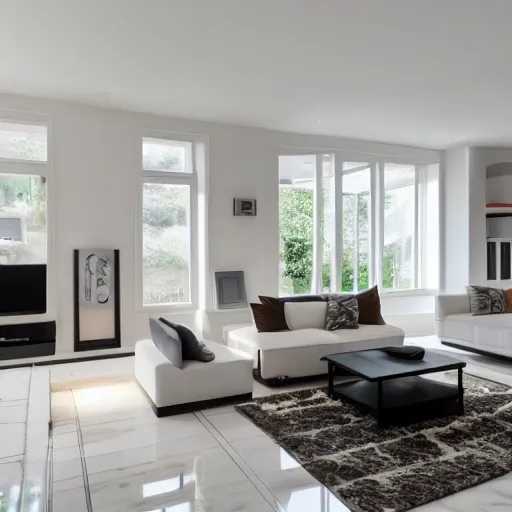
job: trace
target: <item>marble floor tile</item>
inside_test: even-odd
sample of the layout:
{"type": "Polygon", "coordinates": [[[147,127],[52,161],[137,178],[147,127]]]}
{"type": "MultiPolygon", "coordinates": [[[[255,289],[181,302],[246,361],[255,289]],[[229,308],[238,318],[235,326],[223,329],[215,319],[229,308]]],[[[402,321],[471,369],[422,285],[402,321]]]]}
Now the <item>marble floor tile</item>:
{"type": "Polygon", "coordinates": [[[233,412],[209,416],[207,419],[220,434],[230,443],[235,440],[249,438],[257,436],[265,436],[265,433],[244,417],[234,410],[233,412]]]}
{"type": "Polygon", "coordinates": [[[155,445],[161,442],[179,439],[189,438],[208,432],[205,428],[193,414],[183,414],[183,415],[160,418],[153,417],[147,418],[138,418],[82,427],[81,429],[85,455],[91,457],[123,450],[128,447],[133,448],[155,445]]]}
{"type": "Polygon", "coordinates": [[[21,368],[23,369],[4,370],[0,372],[0,401],[7,401],[24,399],[28,399],[31,370],[30,368],[21,368]]]}
{"type": "Polygon", "coordinates": [[[53,481],[53,492],[56,493],[63,492],[65,491],[84,487],[84,480],[82,476],[77,477],[64,479],[59,481],[53,481]]]}
{"type": "Polygon", "coordinates": [[[139,409],[150,409],[149,403],[138,387],[134,382],[124,382],[110,385],[93,387],[73,390],[73,395],[78,415],[82,419],[88,416],[110,414],[114,414],[119,412],[139,409]]]}
{"type": "Polygon", "coordinates": [[[96,425],[114,422],[122,420],[137,419],[137,418],[156,419],[154,413],[147,403],[145,406],[139,406],[114,412],[100,414],[83,412],[79,414],[79,421],[81,426],[87,426],[96,425]]]}
{"type": "Polygon", "coordinates": [[[90,476],[89,480],[93,510],[100,512],[124,512],[130,510],[140,510],[149,511],[157,509],[164,509],[186,503],[190,504],[189,510],[218,512],[259,511],[264,512],[274,510],[221,447],[204,450],[199,455],[187,454],[144,465],[131,467],[124,470],[109,471],[90,476]]]}
{"type": "Polygon", "coordinates": [[[53,462],[54,464],[58,463],[65,462],[77,459],[80,459],[81,455],[78,446],[73,446],[75,447],[66,448],[54,451],[53,454],[53,462]]]}
{"type": "Polygon", "coordinates": [[[73,421],[73,422],[61,424],[56,426],[54,425],[52,429],[53,435],[59,435],[77,431],[77,425],[75,421],[73,421]]]}
{"type": "Polygon", "coordinates": [[[205,409],[201,410],[201,413],[205,415],[207,417],[219,414],[223,414],[229,412],[236,412],[235,410],[235,406],[233,405],[225,405],[227,406],[222,406],[205,409]]]}
{"type": "Polygon", "coordinates": [[[18,401],[7,401],[2,403],[2,406],[0,406],[0,423],[25,423],[27,419],[27,403],[23,400],[18,401]]]}
{"type": "Polygon", "coordinates": [[[82,462],[80,458],[77,458],[66,461],[53,463],[53,481],[58,482],[64,480],[71,479],[83,476],[82,469],[82,462]]]}
{"type": "Polygon", "coordinates": [[[95,456],[86,457],[87,474],[90,475],[118,469],[122,470],[133,466],[137,466],[151,463],[188,453],[199,454],[211,448],[218,447],[218,443],[210,433],[207,432],[190,437],[162,442],[137,448],[129,448],[111,453],[95,456]]]}
{"type": "Polygon", "coordinates": [[[77,432],[78,431],[74,430],[66,433],[58,434],[53,433],[53,450],[55,451],[67,448],[70,448],[74,446],[78,446],[78,437],[77,432]]]}
{"type": "MultiPolygon", "coordinates": [[[[118,358],[71,363],[67,363],[51,366],[51,374],[52,388],[61,389],[67,385],[68,389],[76,389],[86,387],[90,387],[99,383],[111,382],[113,379],[126,381],[133,380],[134,368],[134,356],[118,358]]],[[[97,351],[99,355],[103,355],[104,351],[97,351]]]]}
{"type": "Polygon", "coordinates": [[[52,512],[88,512],[86,497],[84,487],[77,487],[77,488],[54,492],[52,496],[52,512]]]}
{"type": "Polygon", "coordinates": [[[25,437],[26,425],[23,423],[5,423],[0,425],[0,462],[5,458],[24,455],[25,450],[25,437]]]}
{"type": "Polygon", "coordinates": [[[57,425],[64,423],[70,423],[76,421],[76,411],[74,405],[52,405],[52,424],[57,425]]]}

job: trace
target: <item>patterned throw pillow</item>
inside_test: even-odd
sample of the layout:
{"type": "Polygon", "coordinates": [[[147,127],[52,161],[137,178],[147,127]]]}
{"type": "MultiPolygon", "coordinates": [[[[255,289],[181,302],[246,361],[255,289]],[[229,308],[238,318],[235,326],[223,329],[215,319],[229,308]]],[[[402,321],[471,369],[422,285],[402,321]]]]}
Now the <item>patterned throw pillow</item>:
{"type": "Polygon", "coordinates": [[[358,302],[356,298],[347,299],[339,296],[330,298],[328,302],[326,321],[325,326],[326,330],[349,329],[353,329],[358,328],[358,321],[359,315],[358,302]]]}
{"type": "Polygon", "coordinates": [[[502,289],[498,289],[479,286],[471,285],[466,287],[469,297],[471,313],[475,315],[499,314],[507,312],[507,304],[504,292],[502,289]]]}

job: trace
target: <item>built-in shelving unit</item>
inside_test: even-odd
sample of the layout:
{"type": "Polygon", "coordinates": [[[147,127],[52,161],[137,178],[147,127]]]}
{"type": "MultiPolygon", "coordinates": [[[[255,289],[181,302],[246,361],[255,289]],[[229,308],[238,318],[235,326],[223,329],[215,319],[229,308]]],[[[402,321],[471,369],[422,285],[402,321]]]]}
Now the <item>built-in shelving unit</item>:
{"type": "Polygon", "coordinates": [[[510,220],[499,220],[512,216],[512,196],[510,196],[509,180],[512,180],[512,162],[501,162],[486,166],[486,196],[487,204],[486,208],[487,230],[487,279],[491,281],[512,280],[512,263],[511,259],[512,243],[512,227],[509,227],[510,220]]]}
{"type": "Polygon", "coordinates": [[[511,257],[512,239],[496,238],[487,238],[487,280],[512,280],[512,262],[511,257]]]}
{"type": "Polygon", "coordinates": [[[486,217],[489,218],[493,218],[512,217],[512,206],[510,207],[486,207],[486,217]]]}

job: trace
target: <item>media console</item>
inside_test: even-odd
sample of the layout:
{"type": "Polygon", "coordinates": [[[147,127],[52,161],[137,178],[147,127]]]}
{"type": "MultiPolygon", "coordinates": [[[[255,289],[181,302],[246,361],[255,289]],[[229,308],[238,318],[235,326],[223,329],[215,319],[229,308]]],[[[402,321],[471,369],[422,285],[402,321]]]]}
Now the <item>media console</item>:
{"type": "Polygon", "coordinates": [[[55,354],[56,328],[56,322],[54,321],[34,323],[3,325],[0,326],[0,360],[45,356],[55,354]]]}

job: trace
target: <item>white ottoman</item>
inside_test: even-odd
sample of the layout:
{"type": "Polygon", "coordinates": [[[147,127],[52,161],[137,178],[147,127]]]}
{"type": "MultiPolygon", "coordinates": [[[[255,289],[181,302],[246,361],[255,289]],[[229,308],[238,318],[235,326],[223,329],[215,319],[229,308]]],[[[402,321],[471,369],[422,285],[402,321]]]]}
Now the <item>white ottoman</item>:
{"type": "Polygon", "coordinates": [[[204,344],[215,353],[215,359],[207,363],[196,361],[183,361],[183,369],[178,368],[159,351],[150,339],[135,343],[135,377],[149,399],[155,414],[159,417],[182,413],[252,398],[253,379],[252,374],[252,357],[243,352],[205,339],[204,344]]]}

